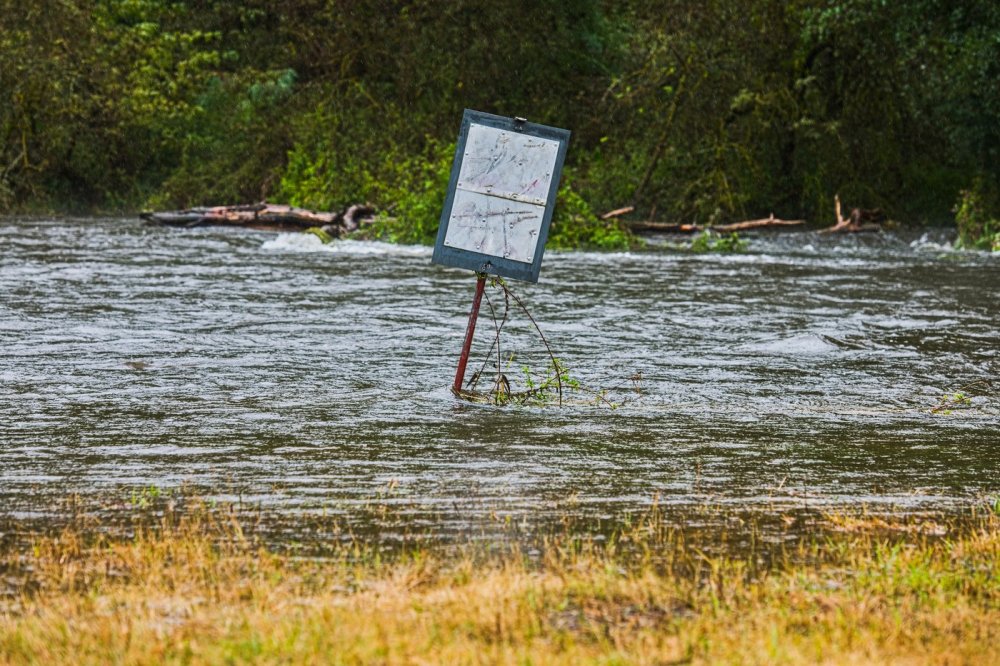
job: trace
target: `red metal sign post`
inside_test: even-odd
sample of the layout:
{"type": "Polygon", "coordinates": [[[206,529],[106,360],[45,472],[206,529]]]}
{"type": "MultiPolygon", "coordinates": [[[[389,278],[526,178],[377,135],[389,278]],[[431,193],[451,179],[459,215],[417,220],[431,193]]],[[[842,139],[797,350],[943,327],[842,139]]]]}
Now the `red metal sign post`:
{"type": "Polygon", "coordinates": [[[453,387],[453,392],[457,394],[461,392],[472,342],[478,317],[486,280],[486,273],[477,274],[477,284],[462,351],[459,362],[453,387]]]}

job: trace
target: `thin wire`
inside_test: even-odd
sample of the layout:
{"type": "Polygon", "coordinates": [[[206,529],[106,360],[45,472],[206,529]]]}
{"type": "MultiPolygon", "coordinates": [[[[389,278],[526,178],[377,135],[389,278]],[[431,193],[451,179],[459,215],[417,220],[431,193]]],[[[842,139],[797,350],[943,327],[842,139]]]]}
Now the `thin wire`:
{"type": "Polygon", "coordinates": [[[497,277],[496,281],[504,291],[505,295],[511,297],[529,319],[537,332],[550,358],[555,375],[558,389],[558,404],[562,407],[562,383],[561,378],[562,370],[560,365],[555,357],[547,340],[534,318],[520,299],[515,293],[511,291],[502,278],[497,277]]]}

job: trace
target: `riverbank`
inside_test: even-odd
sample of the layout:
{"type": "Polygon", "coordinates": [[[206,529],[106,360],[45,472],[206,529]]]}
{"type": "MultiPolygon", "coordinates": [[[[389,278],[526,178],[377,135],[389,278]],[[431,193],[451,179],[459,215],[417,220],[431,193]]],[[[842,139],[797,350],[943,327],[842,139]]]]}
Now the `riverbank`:
{"type": "Polygon", "coordinates": [[[1000,656],[1000,520],[993,506],[959,518],[919,519],[904,515],[826,514],[822,529],[765,558],[755,548],[736,547],[707,554],[704,544],[665,526],[655,508],[604,540],[566,533],[500,547],[479,544],[423,546],[387,551],[376,541],[345,539],[330,547],[323,557],[304,556],[294,548],[267,546],[255,539],[251,516],[230,508],[195,503],[182,513],[162,512],[150,520],[138,520],[128,535],[80,523],[57,534],[1,539],[0,570],[7,594],[0,598],[0,663],[381,663],[598,663],[609,664],[696,663],[996,663],[1000,656]]]}

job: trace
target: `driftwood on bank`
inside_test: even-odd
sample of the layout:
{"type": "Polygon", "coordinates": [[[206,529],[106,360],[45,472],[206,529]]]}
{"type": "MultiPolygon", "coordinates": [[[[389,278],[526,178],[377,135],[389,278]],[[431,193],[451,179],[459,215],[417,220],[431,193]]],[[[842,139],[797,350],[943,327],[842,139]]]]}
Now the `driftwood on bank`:
{"type": "MultiPolygon", "coordinates": [[[[785,220],[777,218],[772,214],[767,218],[717,225],[662,223],[650,221],[632,221],[624,223],[633,232],[656,232],[686,234],[700,233],[704,231],[711,231],[719,233],[726,233],[765,228],[790,227],[804,225],[805,220],[785,220]]],[[[835,198],[835,211],[836,225],[820,230],[820,234],[841,233],[851,233],[881,231],[885,216],[881,209],[867,209],[853,208],[849,216],[845,218],[842,213],[841,201],[838,194],[835,198]]],[[[632,208],[623,208],[604,214],[601,219],[608,219],[631,212],[632,208]]]]}
{"type": "Polygon", "coordinates": [[[620,208],[607,212],[600,216],[600,220],[607,220],[611,219],[633,212],[636,208],[633,206],[628,206],[620,208]]]}
{"type": "Polygon", "coordinates": [[[719,233],[729,233],[754,229],[798,226],[805,224],[805,220],[787,220],[776,218],[772,215],[767,218],[743,221],[734,223],[718,225],[680,224],[646,221],[630,222],[626,223],[630,230],[638,232],[643,231],[652,231],[670,233],[700,233],[707,230],[719,233]]]}
{"type": "Polygon", "coordinates": [[[292,231],[318,227],[335,238],[375,221],[375,210],[372,206],[356,204],[349,206],[340,212],[318,212],[292,206],[262,202],[256,204],[192,208],[176,211],[144,212],[139,217],[153,224],[182,227],[193,227],[205,225],[235,226],[252,229],[279,231],[292,231]]]}
{"type": "Polygon", "coordinates": [[[884,215],[880,209],[865,209],[853,208],[847,218],[843,218],[841,203],[839,195],[835,195],[835,217],[837,221],[835,225],[818,231],[823,234],[834,233],[851,233],[881,231],[881,226],[880,222],[884,219],[884,215]]]}

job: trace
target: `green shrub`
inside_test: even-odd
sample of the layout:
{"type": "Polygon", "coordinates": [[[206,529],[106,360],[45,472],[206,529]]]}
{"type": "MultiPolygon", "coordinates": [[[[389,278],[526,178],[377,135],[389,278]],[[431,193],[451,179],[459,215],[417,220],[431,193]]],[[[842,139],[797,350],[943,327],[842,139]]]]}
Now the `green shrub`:
{"type": "Polygon", "coordinates": [[[424,154],[390,161],[381,168],[382,181],[378,189],[379,208],[382,213],[372,229],[373,233],[390,241],[399,243],[430,244],[435,240],[445,199],[455,148],[454,144],[441,144],[430,139],[424,154]]]}
{"type": "MultiPolygon", "coordinates": [[[[302,120],[302,136],[289,154],[287,167],[281,181],[281,197],[298,206],[335,210],[351,203],[365,202],[374,205],[381,214],[375,224],[358,233],[356,237],[379,238],[399,243],[432,244],[436,236],[455,152],[455,144],[424,136],[419,145],[404,145],[366,133],[366,137],[355,134],[356,130],[370,128],[370,121],[347,122],[334,110],[320,111],[302,120]]],[[[573,188],[573,172],[567,168],[559,190],[549,240],[549,247],[568,248],[627,249],[635,240],[617,221],[601,221],[584,197],[573,188]]],[[[386,123],[393,126],[400,119],[394,118],[386,123]]]]}
{"type": "Polygon", "coordinates": [[[595,213],[586,199],[573,188],[573,172],[568,169],[564,173],[562,183],[559,189],[548,241],[549,247],[562,249],[577,248],[588,248],[610,250],[626,250],[634,243],[634,237],[615,220],[601,220],[595,213]]]}
{"type": "Polygon", "coordinates": [[[956,246],[960,248],[1000,251],[1000,195],[998,195],[997,188],[981,178],[977,178],[971,188],[961,191],[959,199],[954,210],[958,234],[956,246]]]}

